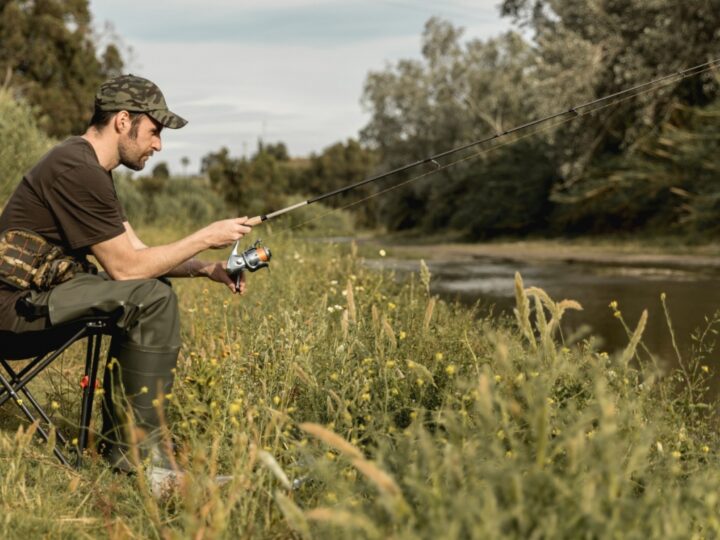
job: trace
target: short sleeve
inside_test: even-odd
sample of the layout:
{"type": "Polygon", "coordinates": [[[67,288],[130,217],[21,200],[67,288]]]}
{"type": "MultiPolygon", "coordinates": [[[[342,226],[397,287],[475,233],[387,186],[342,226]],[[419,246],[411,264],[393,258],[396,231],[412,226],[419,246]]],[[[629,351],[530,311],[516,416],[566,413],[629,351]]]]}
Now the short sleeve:
{"type": "Polygon", "coordinates": [[[66,171],[54,181],[46,194],[47,203],[56,220],[62,234],[72,249],[81,249],[115,237],[125,232],[121,207],[116,194],[111,176],[100,168],[89,166],[79,166],[66,171]]]}

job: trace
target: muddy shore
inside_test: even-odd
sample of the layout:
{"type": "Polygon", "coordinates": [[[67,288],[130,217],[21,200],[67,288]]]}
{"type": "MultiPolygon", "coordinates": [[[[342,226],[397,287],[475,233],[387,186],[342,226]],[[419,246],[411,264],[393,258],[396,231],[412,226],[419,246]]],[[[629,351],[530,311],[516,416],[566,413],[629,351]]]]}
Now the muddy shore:
{"type": "Polygon", "coordinates": [[[417,245],[389,245],[385,248],[394,256],[432,260],[443,259],[462,260],[491,259],[496,260],[532,262],[562,262],[570,264],[591,264],[644,267],[682,268],[687,269],[704,269],[720,272],[720,244],[710,244],[702,246],[677,246],[673,248],[657,248],[635,245],[597,245],[539,241],[525,242],[462,244],[458,243],[417,245]]]}

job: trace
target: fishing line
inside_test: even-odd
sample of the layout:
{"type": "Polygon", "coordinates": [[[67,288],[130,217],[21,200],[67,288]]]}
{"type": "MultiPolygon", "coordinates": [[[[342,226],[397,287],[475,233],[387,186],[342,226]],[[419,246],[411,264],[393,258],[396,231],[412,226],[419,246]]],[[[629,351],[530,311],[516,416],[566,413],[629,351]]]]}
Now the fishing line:
{"type": "MultiPolygon", "coordinates": [[[[703,73],[712,69],[720,63],[720,59],[715,59],[635,86],[544,117],[469,143],[459,146],[363,180],[308,199],[265,215],[254,216],[247,223],[255,226],[297,209],[349,191],[370,183],[378,181],[422,165],[433,165],[435,169],[397,185],[398,187],[476,156],[474,155],[441,166],[437,160],[504,137],[515,134],[560,118],[568,117],[561,121],[531,132],[535,134],[578,117],[583,116],[643,94],[703,73]]],[[[521,139],[517,137],[507,143],[492,146],[488,151],[521,139]]],[[[377,196],[387,191],[380,191],[372,196],[377,196]]]]}
{"type": "MultiPolygon", "coordinates": [[[[502,134],[497,134],[481,142],[489,142],[503,136],[513,134],[518,131],[542,124],[547,124],[532,131],[517,135],[510,139],[451,162],[440,165],[436,160],[472,147],[482,143],[476,141],[463,146],[446,151],[429,159],[433,162],[435,168],[384,189],[353,202],[329,210],[300,223],[276,231],[278,234],[300,228],[312,222],[328,216],[335,212],[347,209],[404,186],[408,184],[464,162],[481,157],[497,149],[514,144],[523,139],[554,129],[579,117],[586,116],[614,106],[688,78],[712,70],[719,59],[640,85],[605,97],[574,108],[576,114],[552,123],[546,123],[567,114],[568,110],[508,130],[502,134]],[[601,103],[610,97],[623,96],[607,103],[601,103]],[[667,81],[671,77],[680,77],[680,79],[667,81]],[[589,109],[584,111],[576,111],[581,108],[589,109]],[[624,95],[637,90],[641,90],[628,95],[624,95]],[[694,70],[699,70],[692,73],[687,73],[694,70]],[[592,105],[598,105],[591,108],[587,108],[592,105]],[[652,84],[651,88],[645,88],[652,84]]],[[[423,160],[402,168],[396,169],[390,172],[334,191],[319,197],[325,198],[383,178],[388,175],[398,173],[428,161],[423,160]]],[[[307,201],[283,209],[283,213],[311,203],[307,201]]],[[[321,199],[317,198],[308,200],[314,202],[321,199]]],[[[275,215],[269,214],[268,219],[275,215]]]]}

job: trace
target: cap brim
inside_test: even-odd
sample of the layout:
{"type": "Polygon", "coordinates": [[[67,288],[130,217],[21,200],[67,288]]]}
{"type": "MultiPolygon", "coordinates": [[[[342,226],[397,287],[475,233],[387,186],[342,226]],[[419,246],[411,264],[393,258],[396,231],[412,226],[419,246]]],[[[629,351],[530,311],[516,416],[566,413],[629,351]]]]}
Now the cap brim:
{"type": "Polygon", "coordinates": [[[147,114],[165,127],[172,129],[176,129],[181,128],[187,124],[187,121],[178,115],[166,109],[162,110],[148,111],[147,114]]]}

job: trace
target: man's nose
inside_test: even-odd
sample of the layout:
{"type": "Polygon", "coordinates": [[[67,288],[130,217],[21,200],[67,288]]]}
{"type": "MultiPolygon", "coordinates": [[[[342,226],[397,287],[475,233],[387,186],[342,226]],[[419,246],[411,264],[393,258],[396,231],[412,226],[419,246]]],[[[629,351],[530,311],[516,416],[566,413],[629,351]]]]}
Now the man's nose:
{"type": "Polygon", "coordinates": [[[152,143],[152,147],[154,151],[159,152],[162,148],[162,142],[160,137],[155,136],[153,139],[152,143]]]}

